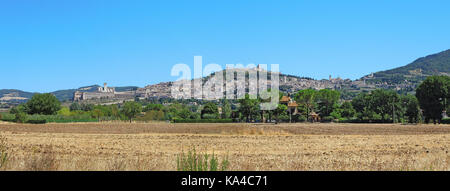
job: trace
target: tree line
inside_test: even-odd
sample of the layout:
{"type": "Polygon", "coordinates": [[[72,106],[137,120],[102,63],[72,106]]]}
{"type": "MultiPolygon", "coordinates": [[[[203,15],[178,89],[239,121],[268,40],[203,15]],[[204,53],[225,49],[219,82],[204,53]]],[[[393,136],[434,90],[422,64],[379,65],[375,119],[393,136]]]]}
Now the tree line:
{"type": "Polygon", "coordinates": [[[14,122],[26,122],[32,120],[46,119],[52,121],[48,116],[52,116],[63,121],[83,121],[80,119],[88,119],[93,121],[112,120],[163,121],[192,120],[197,122],[203,120],[210,122],[221,119],[229,119],[234,122],[297,122],[312,121],[311,117],[313,113],[319,115],[322,122],[344,122],[417,123],[441,123],[445,112],[450,113],[448,101],[450,93],[450,76],[430,76],[419,85],[415,95],[401,94],[391,90],[379,89],[369,92],[359,93],[352,101],[342,101],[340,92],[328,89],[317,90],[307,89],[290,94],[279,93],[279,100],[284,96],[288,96],[298,104],[298,114],[292,113],[286,104],[279,103],[274,110],[267,111],[261,110],[260,103],[269,101],[260,98],[252,99],[247,94],[243,99],[235,100],[197,101],[195,100],[166,100],[162,102],[153,99],[149,100],[138,100],[109,105],[97,105],[74,102],[68,107],[63,107],[53,94],[36,94],[26,103],[11,109],[10,114],[14,116],[14,122]]]}

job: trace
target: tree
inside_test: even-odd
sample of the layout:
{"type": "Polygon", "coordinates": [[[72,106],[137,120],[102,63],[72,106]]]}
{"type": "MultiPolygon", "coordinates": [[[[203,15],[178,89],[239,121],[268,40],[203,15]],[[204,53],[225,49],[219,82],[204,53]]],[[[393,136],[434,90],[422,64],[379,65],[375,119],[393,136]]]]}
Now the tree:
{"type": "Polygon", "coordinates": [[[274,110],[272,112],[276,119],[276,123],[278,123],[280,119],[280,117],[284,112],[285,114],[288,108],[287,106],[282,104],[278,104],[277,108],[274,110]]]}
{"type": "Polygon", "coordinates": [[[344,102],[340,107],[340,111],[341,117],[347,118],[349,119],[354,117],[356,113],[356,112],[351,103],[352,102],[344,102]]]}
{"type": "Polygon", "coordinates": [[[371,94],[363,93],[361,93],[351,101],[351,103],[356,112],[356,116],[357,116],[359,120],[371,120],[375,119],[375,114],[376,114],[373,110],[374,105],[372,102],[372,98],[371,94]]]}
{"type": "Polygon", "coordinates": [[[144,107],[143,111],[145,112],[150,111],[162,111],[164,108],[164,106],[160,104],[148,104],[148,105],[144,107]]]}
{"type": "Polygon", "coordinates": [[[278,90],[272,91],[272,89],[266,89],[268,90],[259,92],[258,98],[258,102],[265,105],[260,108],[260,113],[261,117],[260,117],[263,122],[266,122],[267,120],[272,121],[272,116],[274,115],[274,111],[278,106],[279,101],[284,95],[283,93],[278,90]],[[278,99],[277,102],[272,102],[272,100],[273,98],[278,99]],[[266,108],[261,108],[264,107],[266,108]]]}
{"type": "Polygon", "coordinates": [[[418,100],[420,107],[423,111],[423,115],[425,116],[425,123],[428,123],[431,119],[435,124],[441,122],[442,118],[442,114],[446,106],[449,95],[450,77],[446,76],[430,76],[419,85],[416,91],[416,96],[418,100]]]}
{"type": "Polygon", "coordinates": [[[117,105],[112,105],[110,106],[111,112],[111,116],[115,119],[120,119],[120,113],[119,109],[117,105]]]}
{"type": "Polygon", "coordinates": [[[94,109],[94,105],[92,104],[88,104],[82,103],[81,106],[81,110],[86,111],[92,111],[94,109]]]}
{"type": "Polygon", "coordinates": [[[71,104],[69,108],[70,108],[70,111],[78,111],[82,110],[82,109],[81,105],[77,102],[75,102],[71,104]]]}
{"type": "Polygon", "coordinates": [[[408,122],[411,123],[418,123],[420,118],[420,110],[419,103],[416,97],[412,95],[408,95],[406,96],[402,96],[402,103],[404,104],[405,112],[405,116],[409,117],[408,118],[408,122]]]}
{"type": "Polygon", "coordinates": [[[26,113],[26,108],[24,104],[21,104],[11,109],[10,112],[12,114],[16,114],[20,112],[26,113]]]}
{"type": "Polygon", "coordinates": [[[315,97],[318,104],[319,110],[319,112],[322,118],[323,117],[330,116],[330,115],[336,107],[338,102],[340,98],[340,94],[338,91],[326,89],[323,89],[317,92],[315,97]]]}
{"type": "Polygon", "coordinates": [[[20,111],[16,113],[15,114],[15,122],[20,123],[25,123],[27,120],[27,114],[24,112],[20,111]]]}
{"type": "Polygon", "coordinates": [[[178,112],[178,116],[182,118],[183,119],[189,119],[191,115],[191,112],[188,108],[184,108],[178,112]]]}
{"type": "Polygon", "coordinates": [[[232,111],[231,106],[228,100],[226,99],[223,100],[222,113],[222,117],[223,119],[227,119],[231,117],[231,115],[232,111]]]}
{"type": "Polygon", "coordinates": [[[399,105],[398,106],[399,100],[400,100],[398,95],[396,92],[382,89],[377,89],[371,92],[371,96],[370,109],[381,116],[381,118],[384,122],[386,119],[386,115],[391,116],[394,121],[395,115],[395,109],[399,110],[401,109],[399,105]]]}
{"type": "Polygon", "coordinates": [[[98,119],[99,123],[100,122],[100,118],[104,116],[104,114],[102,110],[97,108],[98,109],[94,109],[92,112],[92,116],[98,119]]]}
{"type": "Polygon", "coordinates": [[[48,93],[44,94],[35,94],[26,104],[26,109],[29,114],[55,115],[61,108],[61,104],[57,98],[52,94],[48,93]]]}
{"type": "Polygon", "coordinates": [[[246,94],[244,99],[240,99],[239,101],[240,105],[238,110],[246,120],[246,122],[249,122],[256,117],[259,113],[259,103],[257,99],[250,99],[250,95],[246,94]]]}
{"type": "Polygon", "coordinates": [[[135,118],[138,114],[142,112],[142,105],[140,103],[132,101],[128,102],[125,102],[124,107],[123,105],[122,112],[123,112],[125,116],[129,118],[131,124],[133,118],[135,118]]]}
{"type": "Polygon", "coordinates": [[[297,102],[298,103],[306,109],[306,113],[305,113],[307,120],[309,116],[309,115],[314,109],[316,105],[315,101],[316,91],[312,89],[304,89],[306,90],[301,90],[295,95],[295,99],[297,102]]]}
{"type": "Polygon", "coordinates": [[[218,114],[218,109],[217,105],[212,102],[209,102],[207,103],[203,106],[203,108],[201,112],[201,118],[205,118],[204,117],[205,114],[209,114],[209,116],[214,115],[216,115],[216,119],[218,114]]]}
{"type": "Polygon", "coordinates": [[[403,110],[402,106],[399,101],[401,101],[399,96],[396,92],[388,90],[381,89],[380,88],[369,93],[371,94],[363,93],[360,94],[351,101],[352,105],[355,110],[357,115],[360,120],[381,120],[385,122],[389,119],[391,119],[394,121],[398,121],[398,118],[403,115],[403,110]]]}

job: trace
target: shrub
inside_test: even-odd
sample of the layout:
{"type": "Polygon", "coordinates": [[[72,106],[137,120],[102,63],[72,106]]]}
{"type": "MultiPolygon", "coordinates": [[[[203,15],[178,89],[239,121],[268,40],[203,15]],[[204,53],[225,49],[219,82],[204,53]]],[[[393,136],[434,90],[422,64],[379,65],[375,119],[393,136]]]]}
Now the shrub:
{"type": "Polygon", "coordinates": [[[141,121],[159,121],[164,120],[165,116],[164,117],[164,113],[163,111],[159,111],[151,110],[152,111],[147,111],[144,116],[143,116],[136,118],[136,120],[141,121]]]}
{"type": "Polygon", "coordinates": [[[330,113],[330,116],[334,118],[332,119],[338,119],[342,117],[340,113],[338,111],[334,111],[330,113]]]}
{"type": "Polygon", "coordinates": [[[96,122],[99,120],[94,118],[93,118],[88,114],[82,114],[80,115],[67,116],[59,115],[28,115],[27,119],[29,119],[25,122],[30,123],[43,123],[44,120],[47,123],[63,123],[82,122],[96,122]]]}
{"type": "Polygon", "coordinates": [[[288,115],[284,113],[280,115],[279,115],[278,119],[283,122],[289,122],[290,118],[289,115],[288,115]]]}
{"type": "Polygon", "coordinates": [[[71,115],[70,109],[66,107],[62,107],[57,113],[58,115],[69,116],[71,115]]]}
{"type": "Polygon", "coordinates": [[[17,112],[15,115],[15,122],[20,123],[25,123],[27,119],[27,114],[23,112],[17,112]]]}
{"type": "Polygon", "coordinates": [[[446,118],[441,120],[443,121],[440,123],[445,124],[450,124],[450,118],[446,118]]]}
{"type": "Polygon", "coordinates": [[[193,149],[192,149],[186,154],[183,152],[177,156],[177,171],[225,171],[228,169],[229,165],[228,157],[225,157],[219,164],[219,160],[217,156],[213,155],[215,154],[210,155],[206,153],[202,154],[196,152],[195,148],[193,149]]]}
{"type": "Polygon", "coordinates": [[[25,123],[36,124],[44,124],[48,122],[44,119],[42,120],[29,120],[25,123]]]}
{"type": "Polygon", "coordinates": [[[306,117],[302,115],[299,115],[296,120],[298,122],[303,122],[307,121],[306,117]]]}
{"type": "Polygon", "coordinates": [[[15,116],[14,114],[6,113],[2,113],[1,116],[2,114],[2,118],[0,120],[5,121],[14,122],[15,120],[15,116]]]}
{"type": "Polygon", "coordinates": [[[325,116],[327,117],[323,117],[321,121],[324,122],[332,122],[334,119],[334,117],[330,116],[325,116]]]}
{"type": "Polygon", "coordinates": [[[205,119],[218,119],[218,116],[215,114],[203,114],[202,118],[205,119]]]}

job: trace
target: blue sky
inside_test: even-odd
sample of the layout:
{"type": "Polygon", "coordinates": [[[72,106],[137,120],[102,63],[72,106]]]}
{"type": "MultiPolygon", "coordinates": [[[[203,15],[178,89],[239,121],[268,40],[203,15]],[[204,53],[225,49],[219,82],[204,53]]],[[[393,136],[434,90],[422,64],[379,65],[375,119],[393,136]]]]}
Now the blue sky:
{"type": "Polygon", "coordinates": [[[0,2],[0,89],[17,89],[36,92],[46,92],[108,82],[112,86],[136,85],[140,86],[178,79],[170,76],[171,67],[178,63],[193,65],[193,56],[203,56],[203,63],[232,64],[279,64],[281,72],[294,75],[312,77],[317,79],[328,78],[329,75],[355,79],[372,72],[398,67],[409,63],[422,56],[450,49],[450,1],[442,0],[377,0],[339,1],[331,0],[285,1],[217,0],[191,1],[79,0],[27,0],[9,0],[0,2]]]}

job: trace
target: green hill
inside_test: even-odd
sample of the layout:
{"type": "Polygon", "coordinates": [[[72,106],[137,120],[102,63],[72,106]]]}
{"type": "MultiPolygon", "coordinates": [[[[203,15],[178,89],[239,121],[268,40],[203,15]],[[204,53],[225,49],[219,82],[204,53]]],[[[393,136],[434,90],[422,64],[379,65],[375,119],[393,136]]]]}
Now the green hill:
{"type": "Polygon", "coordinates": [[[445,51],[435,54],[420,58],[409,64],[405,66],[389,70],[378,72],[373,74],[373,76],[366,76],[367,82],[372,83],[382,83],[386,82],[390,84],[400,84],[405,82],[405,80],[412,83],[418,83],[425,79],[427,76],[436,75],[450,75],[450,49],[445,51]]]}
{"type": "Polygon", "coordinates": [[[10,89],[1,89],[0,92],[0,97],[2,97],[6,95],[7,94],[14,94],[15,97],[19,97],[30,98],[34,95],[34,93],[21,91],[22,90],[10,89]]]}

